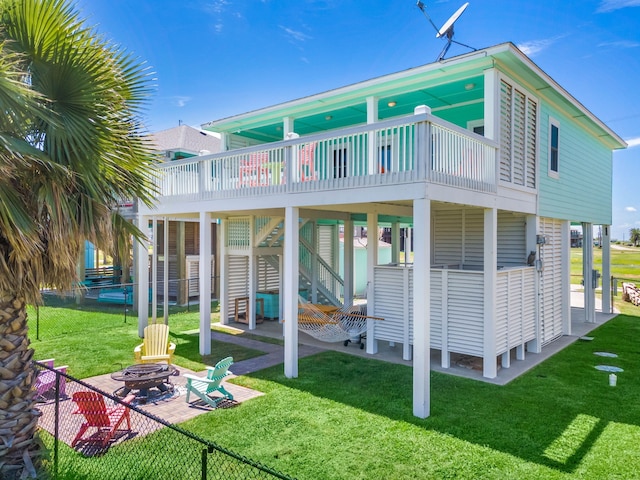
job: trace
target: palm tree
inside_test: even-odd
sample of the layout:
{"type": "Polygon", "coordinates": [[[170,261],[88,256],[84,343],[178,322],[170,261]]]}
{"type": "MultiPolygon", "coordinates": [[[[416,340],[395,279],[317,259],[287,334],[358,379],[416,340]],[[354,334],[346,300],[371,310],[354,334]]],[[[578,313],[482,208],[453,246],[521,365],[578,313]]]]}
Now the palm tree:
{"type": "Polygon", "coordinates": [[[629,234],[630,232],[630,241],[634,246],[638,246],[638,243],[640,243],[640,228],[631,228],[629,234]]]}
{"type": "Polygon", "coordinates": [[[87,28],[67,0],[0,0],[0,199],[0,459],[0,478],[10,478],[26,472],[35,475],[31,457],[37,458],[37,446],[33,440],[37,424],[32,389],[34,374],[28,336],[26,305],[41,303],[40,289],[43,284],[68,291],[76,280],[76,267],[81,245],[88,240],[105,250],[111,250],[118,235],[142,234],[130,225],[114,234],[113,225],[123,225],[112,209],[119,199],[135,197],[150,205],[154,194],[150,188],[153,172],[151,155],[145,142],[140,117],[145,100],[150,93],[149,75],[143,65],[87,28]]]}

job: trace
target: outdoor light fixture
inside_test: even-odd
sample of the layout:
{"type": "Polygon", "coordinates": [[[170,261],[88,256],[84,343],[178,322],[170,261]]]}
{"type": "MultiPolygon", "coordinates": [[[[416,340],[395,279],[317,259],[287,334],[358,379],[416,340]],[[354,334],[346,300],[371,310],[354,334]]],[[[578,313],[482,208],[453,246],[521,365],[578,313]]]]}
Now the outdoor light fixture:
{"type": "Polygon", "coordinates": [[[395,107],[397,105],[396,101],[389,101],[388,103],[388,107],[395,107]]]}
{"type": "Polygon", "coordinates": [[[325,115],[325,120],[328,121],[332,120],[333,117],[331,115],[327,115],[326,117],[325,115]]]}
{"type": "Polygon", "coordinates": [[[475,83],[469,83],[464,86],[464,89],[468,91],[473,89],[475,87],[475,83]]]}

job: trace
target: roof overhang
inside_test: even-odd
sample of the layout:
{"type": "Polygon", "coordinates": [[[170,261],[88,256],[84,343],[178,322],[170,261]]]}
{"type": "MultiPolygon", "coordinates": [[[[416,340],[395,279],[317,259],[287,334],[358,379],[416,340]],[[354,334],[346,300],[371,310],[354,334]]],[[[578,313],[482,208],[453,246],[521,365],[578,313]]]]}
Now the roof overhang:
{"type": "Polygon", "coordinates": [[[495,68],[513,78],[534,94],[559,107],[582,125],[611,149],[627,148],[626,142],[622,139],[541,69],[512,43],[506,43],[391,74],[294,100],[210,122],[201,126],[204,130],[241,135],[263,142],[282,140],[286,132],[282,131],[284,118],[294,118],[296,132],[304,135],[366,122],[366,98],[377,98],[380,119],[412,113],[414,107],[420,104],[429,105],[435,115],[441,109],[446,109],[451,105],[480,105],[484,100],[484,72],[488,69],[495,68]]]}

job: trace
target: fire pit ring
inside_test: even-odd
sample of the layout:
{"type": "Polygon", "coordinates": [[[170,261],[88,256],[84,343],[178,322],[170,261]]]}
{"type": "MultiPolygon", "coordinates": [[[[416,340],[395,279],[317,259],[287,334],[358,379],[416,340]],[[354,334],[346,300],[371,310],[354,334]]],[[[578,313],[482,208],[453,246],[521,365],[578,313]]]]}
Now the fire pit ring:
{"type": "Polygon", "coordinates": [[[133,390],[136,399],[141,403],[146,403],[149,397],[149,389],[157,389],[161,394],[174,391],[174,385],[170,382],[169,377],[178,374],[178,370],[172,365],[162,364],[135,364],[127,367],[110,375],[113,380],[124,382],[124,386],[119,388],[114,391],[114,395],[125,398],[133,390]]]}

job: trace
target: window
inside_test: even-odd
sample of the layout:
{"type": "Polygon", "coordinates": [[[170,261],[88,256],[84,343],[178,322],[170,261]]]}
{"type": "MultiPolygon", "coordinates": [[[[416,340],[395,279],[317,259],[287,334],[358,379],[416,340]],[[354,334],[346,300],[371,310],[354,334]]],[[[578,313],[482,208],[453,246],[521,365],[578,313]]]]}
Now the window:
{"type": "Polygon", "coordinates": [[[549,175],[558,177],[559,172],[559,123],[554,119],[550,117],[549,142],[549,175]]]}
{"type": "Polygon", "coordinates": [[[467,129],[470,130],[479,135],[484,136],[484,120],[480,119],[480,120],[467,121],[467,129]]]}

